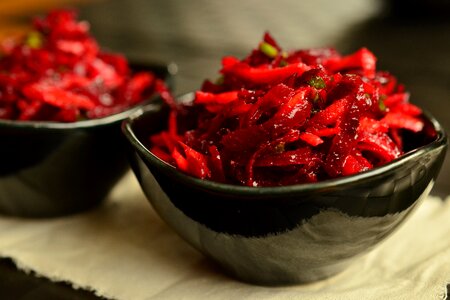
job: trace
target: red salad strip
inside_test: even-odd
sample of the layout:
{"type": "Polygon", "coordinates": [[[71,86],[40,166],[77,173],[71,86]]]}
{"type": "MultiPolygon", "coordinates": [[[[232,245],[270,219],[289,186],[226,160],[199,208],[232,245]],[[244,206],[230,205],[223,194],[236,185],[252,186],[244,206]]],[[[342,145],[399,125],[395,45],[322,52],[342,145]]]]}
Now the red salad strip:
{"type": "Polygon", "coordinates": [[[300,139],[301,139],[312,146],[317,146],[323,143],[324,141],[317,135],[309,132],[305,132],[300,135],[300,139]]]}
{"type": "Polygon", "coordinates": [[[390,73],[376,70],[376,57],[365,47],[345,57],[332,48],[298,50],[286,53],[267,32],[259,45],[246,58],[225,57],[222,61],[221,77],[216,83],[206,80],[200,90],[196,92],[193,103],[176,106],[172,105],[168,130],[150,136],[150,150],[161,159],[187,173],[197,177],[227,183],[254,186],[273,186],[306,183],[359,173],[384,164],[403,155],[403,136],[420,133],[431,126],[425,126],[420,108],[408,102],[409,95],[390,73]]]}
{"type": "Polygon", "coordinates": [[[186,159],[187,165],[187,171],[193,175],[202,179],[209,178],[211,177],[211,172],[208,166],[208,161],[206,156],[183,143],[179,142],[184,151],[186,159]]]}
{"type": "Polygon", "coordinates": [[[362,70],[364,76],[371,78],[375,76],[376,66],[376,58],[369,50],[365,48],[361,48],[361,49],[350,55],[342,57],[333,57],[323,62],[323,66],[331,72],[335,72],[339,71],[357,69],[362,70]]]}
{"type": "Polygon", "coordinates": [[[77,21],[75,12],[68,10],[56,10],[41,18],[34,18],[33,29],[24,37],[13,42],[7,40],[0,47],[0,119],[70,122],[86,119],[99,118],[122,111],[147,99],[154,93],[159,93],[168,103],[172,99],[164,83],[152,73],[148,72],[131,73],[127,60],[121,55],[100,51],[96,41],[89,33],[89,23],[77,21]]]}
{"type": "Polygon", "coordinates": [[[212,145],[208,148],[210,157],[210,163],[212,171],[211,174],[215,176],[214,179],[217,181],[221,182],[225,182],[225,174],[223,169],[222,160],[220,153],[216,146],[212,145]]]}
{"type": "Polygon", "coordinates": [[[372,165],[368,160],[364,158],[360,152],[358,152],[352,155],[348,155],[346,158],[343,166],[342,175],[350,175],[354,174],[371,169],[372,165]]]}
{"type": "Polygon", "coordinates": [[[292,64],[285,67],[271,68],[267,67],[267,68],[262,67],[256,68],[251,67],[244,63],[239,62],[232,65],[228,65],[223,68],[221,72],[226,76],[232,76],[239,80],[250,82],[254,84],[269,84],[275,82],[280,82],[285,79],[294,74],[300,75],[311,68],[303,63],[292,64]]]}

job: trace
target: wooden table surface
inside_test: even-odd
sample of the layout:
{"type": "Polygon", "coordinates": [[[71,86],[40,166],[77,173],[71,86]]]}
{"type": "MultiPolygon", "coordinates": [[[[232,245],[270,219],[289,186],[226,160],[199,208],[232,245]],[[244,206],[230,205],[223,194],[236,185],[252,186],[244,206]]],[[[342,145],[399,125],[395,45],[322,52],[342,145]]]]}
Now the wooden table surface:
{"type": "MultiPolygon", "coordinates": [[[[79,9],[81,18],[88,20],[91,24],[92,31],[103,47],[122,52],[131,58],[154,62],[176,62],[179,70],[176,80],[176,93],[181,94],[197,88],[204,78],[215,78],[221,57],[227,54],[241,56],[247,53],[260,39],[264,31],[268,30],[287,48],[303,48],[325,46],[333,46],[345,53],[365,45],[377,55],[380,69],[389,69],[406,85],[412,96],[411,101],[431,112],[450,133],[450,41],[450,6],[444,1],[369,1],[347,0],[344,5],[339,1],[326,0],[308,1],[284,0],[278,1],[256,0],[240,1],[236,0],[222,1],[192,0],[188,2],[180,0],[102,0],[93,1],[83,0],[2,0],[0,4],[0,39],[12,34],[18,34],[27,29],[30,17],[56,7],[72,6],[79,9]]],[[[101,299],[86,291],[74,290],[67,284],[55,283],[18,271],[9,259],[0,259],[0,299],[101,299]]],[[[450,159],[447,158],[432,193],[444,196],[450,194],[450,159]]]]}

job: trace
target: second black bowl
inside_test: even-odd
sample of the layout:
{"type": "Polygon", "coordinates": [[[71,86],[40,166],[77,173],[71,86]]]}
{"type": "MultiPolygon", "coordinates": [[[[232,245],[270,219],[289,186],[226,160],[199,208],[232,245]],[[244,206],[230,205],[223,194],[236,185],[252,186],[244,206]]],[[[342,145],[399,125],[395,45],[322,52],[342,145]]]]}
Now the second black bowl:
{"type": "MultiPolygon", "coordinates": [[[[120,123],[141,106],[139,105],[120,113],[102,118],[69,123],[0,120],[0,136],[1,140],[0,155],[0,213],[10,215],[24,217],[50,217],[61,216],[82,211],[97,205],[103,200],[114,185],[127,169],[128,165],[123,145],[123,138],[120,131],[120,123]]],[[[150,70],[171,85],[173,73],[164,65],[131,64],[134,71],[150,70]]]]}

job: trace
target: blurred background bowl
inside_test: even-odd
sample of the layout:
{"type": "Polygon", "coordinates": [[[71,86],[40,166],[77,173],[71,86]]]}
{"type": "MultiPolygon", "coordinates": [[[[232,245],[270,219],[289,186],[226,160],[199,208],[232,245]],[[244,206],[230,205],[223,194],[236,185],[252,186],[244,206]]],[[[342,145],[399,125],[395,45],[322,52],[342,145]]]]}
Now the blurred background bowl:
{"type": "MultiPolygon", "coordinates": [[[[183,238],[194,247],[223,266],[228,273],[244,281],[266,285],[276,285],[309,282],[325,278],[342,271],[358,256],[368,251],[397,228],[425,196],[430,192],[444,160],[447,146],[446,134],[436,120],[430,116],[426,117],[438,133],[436,139],[406,154],[389,164],[355,175],[316,183],[277,187],[248,187],[217,183],[188,176],[164,162],[147,150],[148,137],[164,128],[167,122],[168,108],[157,105],[148,105],[123,122],[122,130],[128,141],[132,168],[149,201],[162,218],[183,238]]],[[[187,94],[182,101],[188,101],[193,97],[187,94]]]]}
{"type": "MultiPolygon", "coordinates": [[[[123,138],[120,131],[120,123],[143,104],[120,113],[102,118],[70,123],[0,120],[0,213],[8,215],[24,217],[56,217],[83,211],[99,204],[128,168],[128,164],[123,145],[123,138]]],[[[169,86],[173,85],[173,68],[162,64],[144,64],[134,63],[130,65],[134,71],[148,70],[153,72],[160,78],[165,79],[169,86]]],[[[148,101],[156,100],[156,96],[148,101]]]]}

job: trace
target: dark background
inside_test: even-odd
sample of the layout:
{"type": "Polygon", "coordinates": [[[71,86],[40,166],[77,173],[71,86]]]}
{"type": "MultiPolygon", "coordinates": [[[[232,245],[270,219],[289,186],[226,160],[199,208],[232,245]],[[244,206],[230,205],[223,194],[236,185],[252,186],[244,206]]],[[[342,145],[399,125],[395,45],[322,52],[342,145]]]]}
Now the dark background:
{"type": "MultiPolygon", "coordinates": [[[[231,0],[225,1],[191,0],[115,0],[105,1],[67,0],[63,1],[51,0],[34,1],[30,0],[0,0],[0,37],[25,30],[31,16],[42,13],[53,7],[77,7],[81,18],[90,21],[93,34],[104,48],[124,53],[131,59],[157,63],[175,62],[178,67],[175,94],[181,94],[197,89],[205,78],[215,78],[220,65],[220,58],[225,55],[243,56],[256,46],[265,31],[269,31],[285,49],[333,46],[343,53],[349,53],[363,46],[373,51],[378,58],[378,69],[391,70],[411,93],[411,101],[431,113],[450,131],[450,2],[443,0],[382,1],[370,0],[365,1],[355,0],[340,1],[326,0],[305,1],[291,0],[231,0]]],[[[11,261],[4,259],[0,261],[0,299],[99,299],[90,292],[72,290],[69,285],[52,283],[17,270],[11,261]]],[[[450,194],[450,162],[448,157],[432,192],[443,197],[450,194]]]]}

